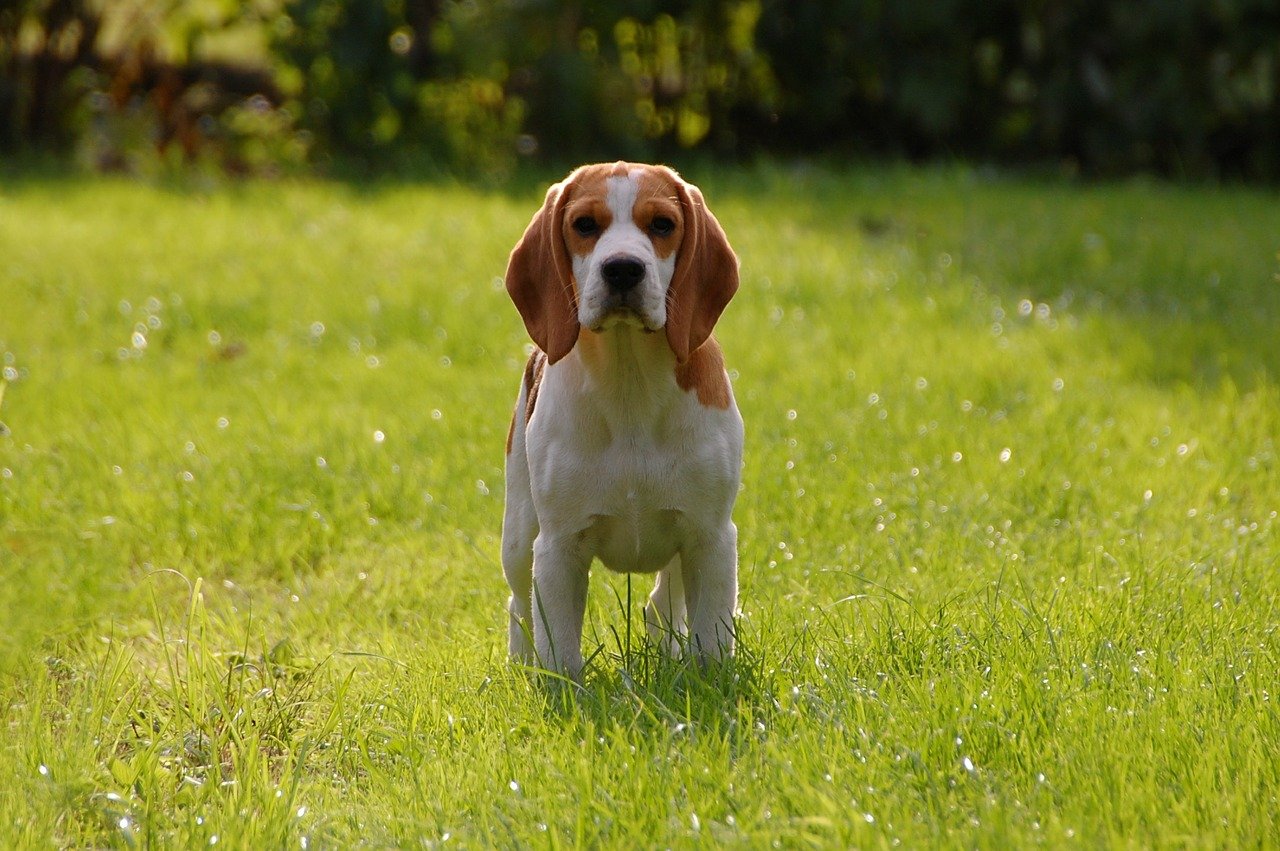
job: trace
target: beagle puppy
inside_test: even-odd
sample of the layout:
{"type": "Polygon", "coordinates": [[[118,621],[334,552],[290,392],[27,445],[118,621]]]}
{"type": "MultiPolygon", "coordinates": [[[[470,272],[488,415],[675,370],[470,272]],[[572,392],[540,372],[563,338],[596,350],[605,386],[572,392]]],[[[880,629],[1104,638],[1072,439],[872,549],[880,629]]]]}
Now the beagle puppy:
{"type": "Polygon", "coordinates": [[[737,582],[737,531],[731,515],[740,480],[744,428],[712,328],[739,284],[738,260],[700,191],[667,167],[619,163],[582,166],[553,186],[509,257],[505,285],[537,347],[526,364],[507,442],[502,564],[509,587],[509,653],[513,659],[578,678],[582,667],[581,639],[590,565],[597,559],[612,571],[658,574],[644,613],[649,634],[675,656],[687,648],[701,659],[718,659],[733,654],[737,582]]]}

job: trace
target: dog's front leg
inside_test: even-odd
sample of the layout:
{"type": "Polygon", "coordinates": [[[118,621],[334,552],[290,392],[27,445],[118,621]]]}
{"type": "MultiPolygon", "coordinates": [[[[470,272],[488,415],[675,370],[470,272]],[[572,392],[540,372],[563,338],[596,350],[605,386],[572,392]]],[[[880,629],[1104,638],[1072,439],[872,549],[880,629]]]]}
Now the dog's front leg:
{"type": "Polygon", "coordinates": [[[533,580],[534,644],[541,664],[549,670],[578,678],[582,670],[581,639],[589,575],[589,559],[583,557],[577,535],[566,538],[552,538],[540,533],[534,543],[533,580]]]}
{"type": "Polygon", "coordinates": [[[686,598],[690,621],[689,646],[700,659],[719,660],[733,655],[735,646],[734,617],[737,597],[737,529],[731,521],[704,538],[691,542],[681,557],[686,598]]]}

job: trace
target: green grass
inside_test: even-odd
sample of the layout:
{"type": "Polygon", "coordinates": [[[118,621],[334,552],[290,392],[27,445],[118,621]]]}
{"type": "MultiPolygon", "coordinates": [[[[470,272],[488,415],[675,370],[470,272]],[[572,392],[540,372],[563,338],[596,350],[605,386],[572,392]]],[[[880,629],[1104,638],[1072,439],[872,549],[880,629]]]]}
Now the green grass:
{"type": "Polygon", "coordinates": [[[580,694],[546,688],[505,664],[505,586],[498,564],[503,444],[527,341],[497,277],[540,192],[498,194],[447,186],[262,183],[198,192],[102,180],[30,179],[0,190],[0,351],[9,370],[0,407],[0,845],[433,846],[1280,847],[1280,449],[1280,207],[1273,193],[1142,184],[1081,187],[955,171],[772,169],[697,175],[743,259],[743,288],[718,327],[748,431],[740,525],[741,652],[733,664],[703,672],[656,658],[641,642],[644,578],[594,577],[585,651],[598,650],[580,694]]]}

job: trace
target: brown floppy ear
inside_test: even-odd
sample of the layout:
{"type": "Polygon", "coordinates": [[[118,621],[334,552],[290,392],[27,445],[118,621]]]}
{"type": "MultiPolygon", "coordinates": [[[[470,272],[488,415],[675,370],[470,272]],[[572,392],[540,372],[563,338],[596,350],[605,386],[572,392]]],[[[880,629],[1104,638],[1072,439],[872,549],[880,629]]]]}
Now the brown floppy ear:
{"type": "Polygon", "coordinates": [[[666,335],[678,362],[682,363],[706,341],[722,311],[737,290],[739,282],[738,261],[719,223],[707,207],[700,190],[676,177],[676,188],[684,219],[684,232],[667,298],[666,335]]]}
{"type": "Polygon", "coordinates": [[[542,208],[533,218],[522,237],[511,253],[505,277],[507,291],[522,317],[528,333],[538,347],[546,353],[549,363],[555,363],[569,353],[576,343],[579,331],[576,297],[571,264],[562,231],[564,208],[570,179],[550,187],[542,208]]]}

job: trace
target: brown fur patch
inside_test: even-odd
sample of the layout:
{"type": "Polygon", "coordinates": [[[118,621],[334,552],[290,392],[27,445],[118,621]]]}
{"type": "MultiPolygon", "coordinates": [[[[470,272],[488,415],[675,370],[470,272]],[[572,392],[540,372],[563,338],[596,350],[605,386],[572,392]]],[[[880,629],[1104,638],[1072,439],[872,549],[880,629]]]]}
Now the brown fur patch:
{"type": "MultiPolygon", "coordinates": [[[[533,413],[546,362],[546,356],[541,350],[535,349],[531,354],[526,364],[522,382],[525,399],[524,424],[527,425],[533,413]]],[[[517,419],[520,413],[517,401],[517,406],[512,415],[506,442],[506,454],[510,454],[512,448],[517,419]]]]}
{"type": "Polygon", "coordinates": [[[668,170],[647,166],[642,169],[638,182],[638,191],[632,213],[636,225],[648,233],[659,258],[666,259],[681,245],[685,232],[685,224],[674,176],[668,170]],[[655,234],[651,228],[653,220],[660,216],[668,218],[676,225],[671,233],[663,235],[655,234]]]}
{"type": "Polygon", "coordinates": [[[530,336],[553,362],[568,354],[576,340],[578,329],[576,295],[573,279],[572,262],[566,250],[562,230],[566,202],[573,186],[577,171],[563,182],[550,187],[542,208],[533,218],[510,255],[505,276],[506,288],[520,314],[530,336]]]}
{"type": "Polygon", "coordinates": [[[547,360],[545,353],[535,349],[526,365],[524,380],[524,385],[526,389],[526,402],[525,421],[526,427],[534,412],[540,386],[544,373],[547,360]]]}
{"type": "Polygon", "coordinates": [[[680,389],[687,391],[692,390],[696,391],[699,402],[706,406],[723,410],[729,407],[731,399],[731,389],[725,369],[722,351],[714,338],[708,338],[705,343],[691,353],[687,360],[682,363],[678,362],[675,367],[675,376],[680,389]]]}

